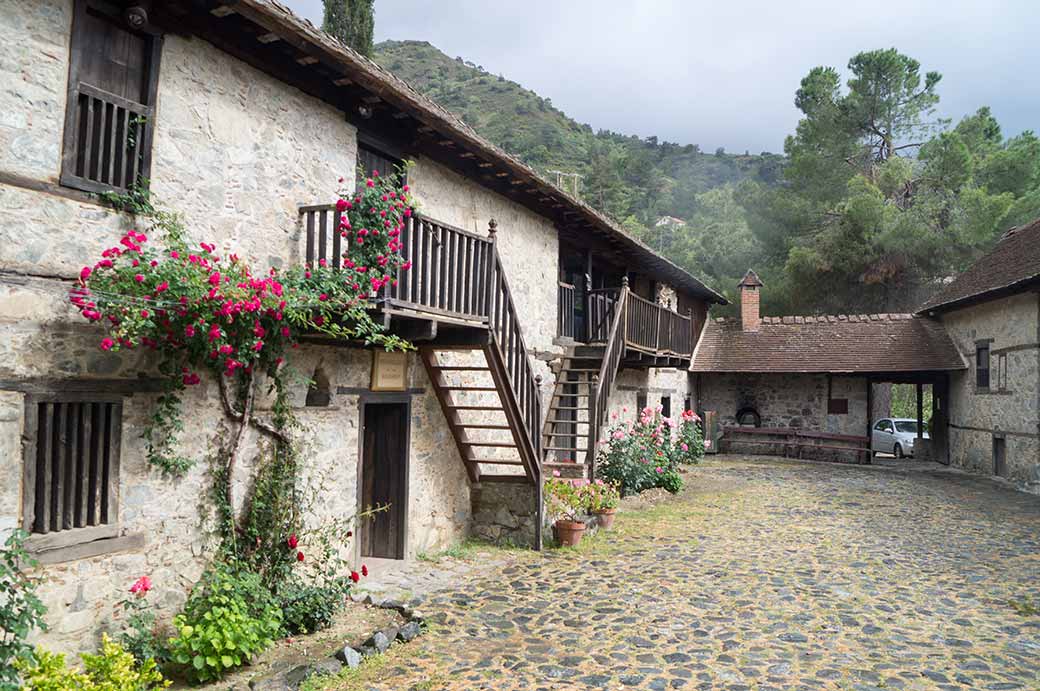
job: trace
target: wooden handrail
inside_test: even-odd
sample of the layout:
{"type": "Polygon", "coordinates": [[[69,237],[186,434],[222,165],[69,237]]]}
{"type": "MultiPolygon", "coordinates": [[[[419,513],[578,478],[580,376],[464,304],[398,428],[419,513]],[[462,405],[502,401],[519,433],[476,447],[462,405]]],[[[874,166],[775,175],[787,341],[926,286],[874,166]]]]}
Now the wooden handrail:
{"type": "Polygon", "coordinates": [[[492,342],[496,355],[500,358],[511,400],[505,401],[507,408],[517,411],[525,448],[521,450],[521,455],[530,478],[540,484],[541,478],[542,441],[539,433],[542,416],[542,404],[540,394],[540,377],[536,374],[527,347],[516,309],[495,240],[496,225],[492,221],[487,279],[491,287],[486,314],[492,342]]]}
{"type": "Polygon", "coordinates": [[[587,455],[589,466],[590,479],[595,478],[595,461],[601,427],[605,420],[611,390],[625,350],[628,302],[630,291],[626,283],[621,289],[618,295],[608,333],[602,362],[596,383],[594,396],[590,397],[588,450],[587,455]]]}

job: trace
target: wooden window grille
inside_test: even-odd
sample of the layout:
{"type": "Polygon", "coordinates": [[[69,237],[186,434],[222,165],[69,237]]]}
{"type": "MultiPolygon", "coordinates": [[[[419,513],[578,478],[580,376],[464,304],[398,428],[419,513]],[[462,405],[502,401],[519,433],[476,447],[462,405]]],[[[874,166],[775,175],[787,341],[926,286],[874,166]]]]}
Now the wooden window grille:
{"type": "Polygon", "coordinates": [[[125,193],[134,188],[146,186],[150,172],[156,96],[162,37],[152,31],[130,29],[119,14],[101,0],[76,0],[72,31],[61,179],[63,185],[95,193],[125,193]]]}
{"type": "Polygon", "coordinates": [[[990,346],[987,344],[976,346],[976,384],[979,389],[988,389],[990,386],[990,346]]]}
{"type": "Polygon", "coordinates": [[[121,450],[122,398],[97,394],[30,395],[26,398],[24,452],[23,528],[31,534],[29,545],[36,549],[48,549],[117,535],[119,519],[119,475],[121,450]]]}

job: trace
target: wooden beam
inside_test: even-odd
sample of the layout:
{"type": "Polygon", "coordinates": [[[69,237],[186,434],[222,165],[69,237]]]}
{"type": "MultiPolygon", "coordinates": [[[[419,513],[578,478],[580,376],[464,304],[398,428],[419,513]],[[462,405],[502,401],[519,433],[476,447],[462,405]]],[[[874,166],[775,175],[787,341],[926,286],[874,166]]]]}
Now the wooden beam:
{"type": "Polygon", "coordinates": [[[333,84],[337,86],[348,86],[354,83],[352,79],[345,77],[341,77],[333,80],[333,84]]]}
{"type": "Polygon", "coordinates": [[[484,169],[493,167],[494,164],[489,162],[482,162],[478,164],[480,168],[484,169]]]}
{"type": "Polygon", "coordinates": [[[371,95],[367,95],[362,98],[363,101],[368,104],[373,104],[381,102],[383,100],[379,96],[371,95]]]}
{"type": "Polygon", "coordinates": [[[296,62],[301,65],[310,65],[319,62],[318,58],[307,55],[309,56],[304,56],[297,59],[296,62]]]}
{"type": "Polygon", "coordinates": [[[281,40],[280,36],[272,32],[268,32],[257,36],[257,40],[261,43],[268,44],[281,40]]]}
{"type": "Polygon", "coordinates": [[[235,8],[225,5],[221,5],[210,10],[211,14],[216,17],[221,18],[228,16],[235,13],[235,8]]]}

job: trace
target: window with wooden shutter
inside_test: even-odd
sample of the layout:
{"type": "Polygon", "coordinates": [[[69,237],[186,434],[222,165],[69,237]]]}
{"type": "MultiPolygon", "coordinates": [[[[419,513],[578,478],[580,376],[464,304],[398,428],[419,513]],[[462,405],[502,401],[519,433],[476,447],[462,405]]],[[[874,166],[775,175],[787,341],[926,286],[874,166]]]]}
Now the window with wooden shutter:
{"type": "Polygon", "coordinates": [[[124,193],[135,187],[144,186],[149,178],[158,73],[161,51],[161,37],[155,32],[130,29],[117,9],[100,0],[76,0],[72,31],[61,181],[63,185],[96,193],[111,192],[124,193]]]}
{"type": "Polygon", "coordinates": [[[118,533],[119,513],[119,478],[122,418],[122,397],[97,394],[27,395],[25,409],[23,527],[30,535],[29,546],[40,551],[113,536],[118,533]]]}

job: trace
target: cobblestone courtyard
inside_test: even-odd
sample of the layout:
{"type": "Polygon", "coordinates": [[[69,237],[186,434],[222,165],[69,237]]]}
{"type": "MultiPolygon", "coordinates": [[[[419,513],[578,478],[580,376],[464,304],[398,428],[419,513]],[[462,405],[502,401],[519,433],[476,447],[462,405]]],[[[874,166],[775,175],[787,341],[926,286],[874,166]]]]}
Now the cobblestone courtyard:
{"type": "Polygon", "coordinates": [[[1028,605],[1040,606],[1040,499],[960,474],[732,459],[711,461],[687,474],[687,490],[677,498],[620,516],[615,532],[596,535],[576,550],[551,550],[540,555],[518,552],[494,568],[429,597],[421,608],[436,623],[429,634],[410,646],[391,649],[384,662],[358,679],[364,689],[764,689],[1040,689],[1040,619],[1028,605]]]}

